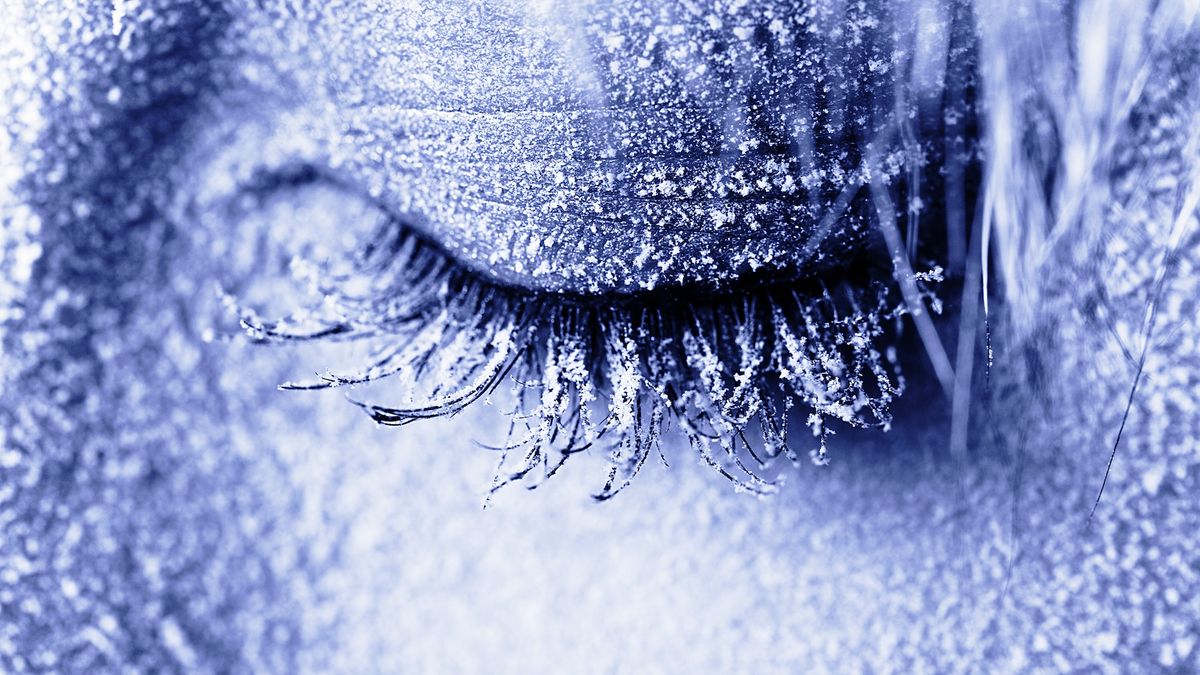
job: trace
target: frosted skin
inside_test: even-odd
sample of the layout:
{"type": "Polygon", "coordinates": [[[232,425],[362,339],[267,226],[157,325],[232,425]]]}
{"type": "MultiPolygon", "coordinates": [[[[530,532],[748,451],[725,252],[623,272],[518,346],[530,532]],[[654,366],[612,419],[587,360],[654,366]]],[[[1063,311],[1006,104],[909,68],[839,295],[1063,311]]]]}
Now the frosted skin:
{"type": "MultiPolygon", "coordinates": [[[[478,508],[492,460],[467,440],[492,437],[498,422],[490,411],[401,430],[376,430],[338,396],[281,394],[273,383],[312,370],[324,355],[265,350],[199,339],[217,309],[209,284],[279,272],[246,252],[261,240],[265,259],[283,265],[299,237],[320,241],[356,210],[353,198],[331,195],[278,220],[189,218],[179,205],[212,185],[197,178],[235,170],[221,159],[275,146],[300,113],[282,104],[294,91],[231,102],[210,98],[208,84],[220,80],[231,17],[188,1],[136,28],[129,46],[143,57],[100,56],[111,43],[109,5],[73,29],[50,6],[24,18],[43,35],[63,34],[71,49],[58,49],[61,89],[30,148],[21,146],[27,209],[5,211],[7,229],[43,246],[28,282],[19,288],[22,312],[5,318],[0,563],[3,670],[286,672],[441,671],[544,672],[577,665],[579,671],[975,671],[1061,671],[1078,666],[1116,670],[1196,667],[1197,567],[1197,413],[1187,405],[1195,366],[1195,279],[1182,274],[1165,303],[1174,330],[1151,362],[1145,398],[1093,529],[1081,530],[1107,451],[1096,430],[1113,428],[1128,371],[1112,343],[1046,345],[1033,369],[1045,394],[1034,398],[1020,357],[1005,358],[993,381],[998,389],[1012,382],[1019,404],[996,412],[1005,429],[1028,431],[1013,538],[1014,438],[992,447],[983,433],[965,465],[946,459],[935,406],[918,392],[895,434],[874,442],[846,434],[827,472],[802,466],[779,499],[747,499],[676,451],[670,470],[651,468],[619,499],[597,508],[585,496],[603,474],[581,465],[534,494],[509,490],[486,512],[478,508]],[[1003,606],[999,601],[1014,540],[1021,551],[1003,606]],[[204,111],[246,110],[256,104],[257,116],[204,119],[204,111]],[[186,147],[193,132],[204,137],[204,153],[186,147]],[[210,150],[223,137],[228,153],[210,150]]],[[[1150,115],[1142,148],[1165,148],[1163,156],[1132,155],[1164,182],[1172,178],[1172,130],[1150,115]]],[[[1114,285],[1153,275],[1153,266],[1131,245],[1111,251],[1114,285]]],[[[1133,232],[1154,231],[1156,196],[1133,232]]],[[[1185,96],[1188,89],[1159,82],[1166,101],[1185,96]]],[[[1074,325],[1067,312],[1059,332],[1069,336],[1074,325]]],[[[4,104],[33,105],[22,95],[4,104]]]]}
{"type": "Polygon", "coordinates": [[[536,288],[577,292],[624,292],[697,282],[716,285],[757,269],[785,269],[805,276],[838,263],[864,239],[867,182],[897,183],[942,151],[941,115],[917,116],[922,107],[938,107],[947,68],[962,68],[970,59],[948,56],[956,8],[929,3],[876,4],[782,0],[705,7],[686,2],[639,4],[592,2],[565,5],[516,2],[383,3],[367,11],[355,3],[321,3],[288,38],[332,100],[340,133],[338,167],[369,186],[395,213],[437,238],[468,264],[501,281],[536,288]]]}

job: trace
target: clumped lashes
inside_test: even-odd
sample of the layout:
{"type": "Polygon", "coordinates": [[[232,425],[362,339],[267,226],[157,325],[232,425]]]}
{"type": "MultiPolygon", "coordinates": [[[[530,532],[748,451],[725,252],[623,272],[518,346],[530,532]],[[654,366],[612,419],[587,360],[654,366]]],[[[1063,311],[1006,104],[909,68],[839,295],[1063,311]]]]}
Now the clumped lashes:
{"type": "Polygon", "coordinates": [[[779,457],[798,463],[805,451],[815,464],[826,464],[830,423],[888,429],[891,403],[905,388],[894,348],[882,346],[890,324],[906,312],[892,297],[890,279],[838,286],[782,284],[689,302],[664,302],[661,298],[616,300],[533,293],[491,283],[461,266],[402,224],[388,220],[345,269],[309,264],[298,266],[317,300],[302,311],[269,321],[228,295],[224,298],[249,337],[256,342],[359,341],[369,344],[369,355],[357,370],[326,372],[311,380],[283,383],[282,389],[301,390],[356,386],[387,379],[404,385],[398,401],[375,402],[352,396],[351,400],[380,425],[401,426],[423,419],[455,415],[477,401],[506,397],[507,430],[501,442],[483,447],[500,454],[492,492],[519,480],[532,488],[556,474],[572,456],[585,451],[605,453],[611,468],[595,499],[606,500],[626,488],[652,456],[666,463],[662,448],[663,434],[680,433],[702,461],[743,491],[769,495],[778,485],[762,474],[779,457]],[[788,436],[790,420],[802,420],[812,435],[801,444],[788,436]]]}

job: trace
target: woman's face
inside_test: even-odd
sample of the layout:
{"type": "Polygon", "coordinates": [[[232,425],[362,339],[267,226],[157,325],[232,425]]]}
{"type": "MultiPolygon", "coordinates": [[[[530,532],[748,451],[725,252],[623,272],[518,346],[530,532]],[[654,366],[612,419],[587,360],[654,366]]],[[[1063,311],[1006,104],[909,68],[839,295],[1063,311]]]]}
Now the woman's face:
{"type": "MultiPolygon", "coordinates": [[[[1106,44],[1063,53],[1085,73],[1105,58],[1111,78],[1011,82],[984,67],[997,52],[1023,64],[1019,30],[966,3],[751,2],[557,6],[553,3],[231,3],[153,1],[10,7],[3,84],[9,161],[0,175],[3,239],[0,501],[0,661],[8,671],[667,672],[930,671],[1196,668],[1200,609],[1195,405],[1194,247],[1196,34],[1125,10],[1026,2],[1039,20],[1064,13],[1108,22],[1083,36],[1106,44]],[[679,433],[667,434],[624,491],[600,503],[612,461],[599,447],[574,455],[552,479],[489,490],[521,462],[481,446],[503,445],[525,382],[509,370],[494,394],[450,415],[393,428],[374,424],[353,401],[405,403],[413,368],[364,386],[281,392],[277,384],[364,368],[381,337],[355,322],[341,334],[369,340],[250,340],[237,326],[345,301],[353,289],[324,287],[321,263],[392,244],[397,230],[424,243],[429,269],[453,269],[451,289],[501,288],[505,302],[480,305],[462,353],[490,354],[501,305],[557,309],[568,297],[593,307],[663,306],[698,317],[678,334],[640,333],[643,346],[710,329],[694,298],[758,298],[801,281],[842,291],[861,281],[845,270],[882,259],[898,280],[944,265],[946,313],[871,334],[879,353],[894,352],[907,382],[888,431],[797,422],[792,440],[804,462],[772,464],[773,495],[759,499],[736,488],[679,433]],[[1000,177],[996,107],[976,121],[974,99],[1001,95],[1022,88],[1014,147],[1066,167],[1041,183],[1045,203],[1104,192],[1104,209],[1081,197],[1074,210],[1105,224],[1080,257],[1072,245],[1046,244],[1040,304],[1022,330],[1004,326],[1003,288],[983,318],[980,283],[979,254],[983,213],[1029,196],[984,200],[1000,177]],[[1144,370],[1102,500],[1089,520],[1140,361],[1144,370]],[[884,215],[893,200],[908,239],[893,247],[884,215]],[[1111,87],[1128,68],[1138,86],[1129,107],[1111,87]],[[1143,313],[1155,296],[1151,348],[1142,359],[1143,313]],[[806,461],[819,443],[827,443],[827,467],[806,461]],[[956,385],[944,393],[939,349],[956,385]],[[1083,146],[1088,179],[1071,172],[1083,146]],[[1177,254],[1158,284],[1169,241],[1177,254]],[[889,266],[907,249],[909,268],[889,266]]],[[[427,389],[444,385],[454,364],[443,356],[427,389]]],[[[700,391],[700,385],[679,378],[650,392],[700,391]]],[[[381,311],[391,295],[375,295],[365,311],[381,311]]]]}

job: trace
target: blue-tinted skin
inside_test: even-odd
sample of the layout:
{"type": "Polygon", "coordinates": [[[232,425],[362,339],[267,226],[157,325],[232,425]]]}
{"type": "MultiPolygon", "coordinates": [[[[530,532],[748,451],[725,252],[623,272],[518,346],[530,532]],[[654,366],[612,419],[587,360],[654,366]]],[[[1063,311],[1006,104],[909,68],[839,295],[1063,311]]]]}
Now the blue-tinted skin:
{"type": "MultiPolygon", "coordinates": [[[[65,73],[71,105],[45,96],[45,127],[24,166],[23,198],[40,220],[41,255],[19,302],[25,312],[5,324],[4,444],[0,552],[0,661],[6,671],[417,672],[986,671],[1195,668],[1198,629],[1196,461],[1197,415],[1176,404],[1136,419],[1093,527],[1085,528],[1129,372],[1116,366],[1110,382],[1091,372],[1061,372],[1080,345],[1052,341],[1006,357],[990,384],[1011,389],[995,420],[976,434],[968,458],[947,457],[941,399],[917,391],[889,436],[840,435],[831,468],[796,468],[781,496],[763,502],[741,495],[679,451],[669,470],[650,468],[625,494],[601,506],[586,499],[604,469],[580,465],[533,494],[503,492],[486,512],[478,508],[494,459],[468,441],[493,438],[504,420],[486,407],[449,420],[379,433],[339,396],[276,393],[274,383],[323,366],[322,355],[201,340],[219,310],[211,286],[271,274],[303,228],[332,228],[369,184],[309,209],[310,219],[266,229],[261,256],[239,260],[239,228],[253,217],[203,218],[187,207],[221,155],[217,139],[312,104],[317,92],[278,91],[275,76],[250,84],[239,66],[265,49],[242,38],[255,12],[200,2],[158,3],[154,19],[129,20],[130,51],[116,51],[109,5],[92,6],[52,55],[50,69],[65,73]]],[[[1187,389],[1184,339],[1149,379],[1147,401],[1187,389]]],[[[1194,326],[1179,321],[1176,335],[1194,336],[1194,326]]]]}

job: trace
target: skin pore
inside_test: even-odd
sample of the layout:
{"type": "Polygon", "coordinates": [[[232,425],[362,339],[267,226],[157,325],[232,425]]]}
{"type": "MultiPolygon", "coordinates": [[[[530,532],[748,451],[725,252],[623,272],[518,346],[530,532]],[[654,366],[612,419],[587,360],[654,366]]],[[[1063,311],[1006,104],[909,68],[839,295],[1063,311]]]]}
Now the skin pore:
{"type": "MultiPolygon", "coordinates": [[[[1114,225],[1098,260],[1060,262],[1044,321],[1018,346],[1004,345],[979,385],[978,416],[965,457],[947,451],[949,418],[936,387],[921,388],[920,358],[910,358],[915,384],[888,434],[842,431],[832,438],[832,465],[788,467],[785,488],[765,501],[738,493],[679,446],[665,448],[669,469],[653,462],[622,495],[599,506],[588,497],[604,481],[604,457],[585,457],[531,494],[513,485],[480,510],[497,459],[471,442],[496,442],[507,420],[496,406],[478,405],[459,416],[393,429],[377,428],[337,392],[278,392],[275,384],[325,368],[339,353],[325,344],[272,348],[208,337],[229,327],[216,285],[286,312],[289,264],[294,256],[353,248],[373,226],[373,199],[407,214],[391,178],[449,208],[437,177],[407,175],[373,147],[398,148],[393,136],[335,147],[359,94],[337,83],[363,76],[363,61],[343,49],[371,50],[385,32],[418,34],[400,3],[379,3],[379,25],[359,36],[363,18],[332,4],[317,23],[239,3],[142,2],[119,19],[107,2],[26,11],[32,78],[11,77],[14,109],[41,111],[11,122],[21,203],[6,212],[5,266],[31,260],[5,297],[0,560],[0,661],[6,670],[112,671],[121,669],[235,672],[545,672],[565,667],[580,672],[1060,671],[1077,666],[1195,669],[1199,587],[1195,547],[1198,416],[1189,402],[1195,359],[1193,252],[1186,249],[1161,302],[1164,317],[1132,420],[1096,519],[1087,521],[1134,370],[1122,352],[1140,318],[1180,193],[1186,195],[1191,58],[1180,49],[1154,64],[1148,87],[1109,185],[1120,208],[1101,215],[1114,225]],[[244,191],[244,180],[342,156],[330,184],[289,179],[244,191]],[[1091,264],[1102,268],[1115,339],[1087,310],[1091,264]]],[[[545,238],[538,219],[509,220],[484,213],[494,227],[439,231],[447,249],[514,282],[524,279],[509,262],[479,263],[501,235],[527,242],[545,238]]],[[[497,144],[538,132],[523,125],[509,137],[480,135],[480,185],[504,178],[540,195],[558,190],[553,173],[508,178],[485,159],[497,144]]],[[[409,108],[481,91],[443,78],[432,63],[409,108]]],[[[576,67],[558,64],[560,77],[509,92],[514,101],[563,87],[576,67]]],[[[605,259],[622,260],[637,247],[620,245],[605,259]]],[[[610,289],[627,284],[622,268],[605,281],[610,289]]],[[[473,55],[484,69],[493,50],[481,47],[473,55]]],[[[445,167],[466,166],[466,158],[446,156],[445,167]]]]}

